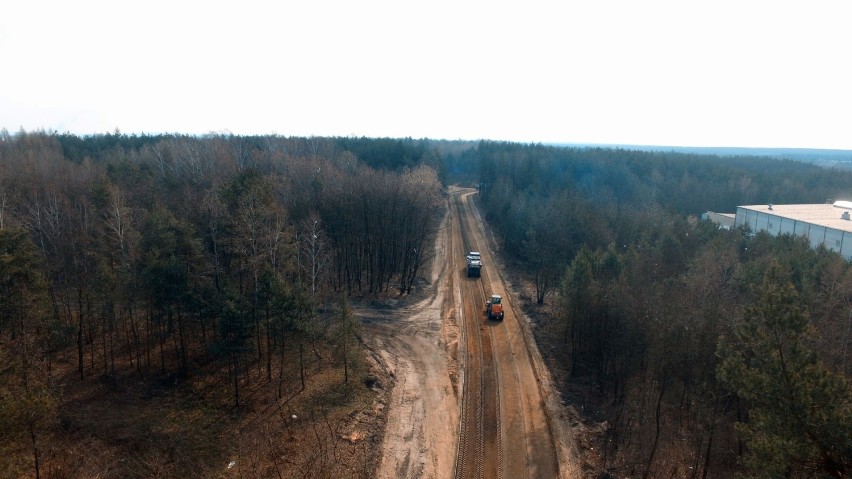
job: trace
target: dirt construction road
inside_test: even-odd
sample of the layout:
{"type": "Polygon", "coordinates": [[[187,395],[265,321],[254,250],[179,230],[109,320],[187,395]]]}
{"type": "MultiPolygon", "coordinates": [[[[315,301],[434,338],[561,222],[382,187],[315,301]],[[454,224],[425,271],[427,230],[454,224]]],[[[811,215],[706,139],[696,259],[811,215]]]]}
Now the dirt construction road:
{"type": "Polygon", "coordinates": [[[493,253],[495,244],[489,237],[472,201],[476,190],[451,188],[447,212],[436,243],[432,274],[433,292],[429,298],[404,310],[359,312],[364,320],[369,346],[376,361],[393,377],[394,385],[387,405],[388,412],[378,478],[580,478],[571,435],[563,424],[564,415],[520,308],[512,307],[518,301],[504,280],[493,253]],[[505,319],[501,321],[486,319],[484,312],[485,298],[497,293],[504,298],[505,319]],[[480,278],[467,278],[465,252],[479,250],[484,264],[480,278]]]}

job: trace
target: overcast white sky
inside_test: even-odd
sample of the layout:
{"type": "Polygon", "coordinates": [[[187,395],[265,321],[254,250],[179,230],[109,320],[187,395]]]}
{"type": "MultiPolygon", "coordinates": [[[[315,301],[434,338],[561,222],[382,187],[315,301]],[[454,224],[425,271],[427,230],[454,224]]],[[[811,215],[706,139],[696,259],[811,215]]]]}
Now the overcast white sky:
{"type": "Polygon", "coordinates": [[[0,126],[11,133],[41,129],[86,134],[119,131],[126,133],[210,133],[396,137],[689,146],[811,147],[852,149],[852,9],[844,1],[525,1],[405,0],[168,1],[10,0],[0,11],[0,126]]]}

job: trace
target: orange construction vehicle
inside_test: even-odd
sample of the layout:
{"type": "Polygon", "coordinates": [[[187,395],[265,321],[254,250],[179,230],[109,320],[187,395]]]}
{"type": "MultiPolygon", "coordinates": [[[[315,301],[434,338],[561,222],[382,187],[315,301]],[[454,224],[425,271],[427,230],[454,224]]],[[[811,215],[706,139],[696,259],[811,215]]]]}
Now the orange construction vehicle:
{"type": "Polygon", "coordinates": [[[500,295],[492,295],[490,299],[486,300],[486,314],[488,319],[492,319],[503,320],[504,316],[503,306],[502,303],[502,299],[500,295]]]}

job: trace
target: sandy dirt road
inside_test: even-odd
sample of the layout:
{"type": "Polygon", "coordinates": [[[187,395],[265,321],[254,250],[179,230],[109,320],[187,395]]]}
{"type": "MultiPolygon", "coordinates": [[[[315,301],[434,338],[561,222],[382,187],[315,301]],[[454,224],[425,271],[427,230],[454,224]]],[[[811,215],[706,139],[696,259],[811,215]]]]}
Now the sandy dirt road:
{"type": "Polygon", "coordinates": [[[436,242],[431,274],[432,288],[427,298],[402,309],[356,311],[365,324],[367,342],[376,362],[388,372],[394,383],[388,401],[387,422],[377,476],[381,478],[522,478],[581,477],[573,459],[573,441],[564,423],[564,415],[520,308],[513,308],[517,297],[505,283],[494,254],[496,243],[491,241],[471,199],[476,194],[473,189],[450,188],[448,200],[448,209],[436,242]],[[492,293],[503,295],[506,313],[504,321],[487,320],[484,314],[484,298],[492,293]],[[470,250],[481,251],[484,265],[481,278],[467,278],[464,254],[470,250]]]}

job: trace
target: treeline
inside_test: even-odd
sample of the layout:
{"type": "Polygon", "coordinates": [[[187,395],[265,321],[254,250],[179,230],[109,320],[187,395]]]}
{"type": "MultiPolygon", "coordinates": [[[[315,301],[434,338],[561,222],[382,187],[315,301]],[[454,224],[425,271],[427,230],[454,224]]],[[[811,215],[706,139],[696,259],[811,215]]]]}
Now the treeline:
{"type": "Polygon", "coordinates": [[[757,477],[847,477],[852,469],[852,391],[849,387],[852,303],[852,266],[833,251],[811,249],[805,239],[721,230],[696,218],[705,209],[733,213],[735,205],[772,202],[819,203],[850,191],[852,175],[800,163],[756,158],[726,158],[599,149],[563,149],[529,145],[482,143],[479,148],[481,207],[503,241],[504,251],[536,286],[533,307],[546,316],[538,335],[560,375],[565,398],[594,419],[609,424],[598,448],[603,467],[614,477],[732,477],[735,473],[757,477]]]}
{"type": "MultiPolygon", "coordinates": [[[[238,156],[237,161],[244,161],[255,152],[279,150],[292,157],[332,157],[344,151],[348,151],[357,157],[361,163],[374,169],[398,171],[404,168],[413,168],[425,164],[439,170],[443,167],[441,155],[435,146],[444,143],[425,139],[412,139],[353,137],[296,137],[284,138],[277,136],[243,136],[211,133],[200,139],[224,141],[231,144],[238,156]]],[[[97,159],[123,152],[139,151],[145,147],[171,140],[193,140],[196,136],[175,134],[125,134],[117,132],[80,136],[67,133],[50,134],[59,142],[62,155],[71,162],[80,163],[86,158],[97,159]]],[[[9,132],[1,132],[0,136],[11,138],[9,132]]]]}
{"type": "Polygon", "coordinates": [[[280,386],[296,377],[305,385],[304,354],[321,343],[338,352],[347,381],[358,359],[357,334],[345,297],[362,294],[402,294],[410,292],[430,249],[444,208],[437,169],[422,158],[433,154],[415,141],[353,140],[322,138],[243,137],[229,135],[128,137],[118,133],[91,137],[22,132],[12,135],[0,136],[0,416],[0,442],[13,452],[28,444],[38,472],[40,438],[63,413],[55,369],[71,357],[79,379],[95,375],[110,383],[121,383],[125,377],[183,379],[211,363],[226,365],[234,405],[240,405],[240,390],[252,377],[280,386]],[[370,152],[373,169],[346,147],[351,143],[370,152]],[[296,350],[299,362],[289,359],[296,350]]]}

